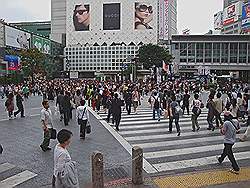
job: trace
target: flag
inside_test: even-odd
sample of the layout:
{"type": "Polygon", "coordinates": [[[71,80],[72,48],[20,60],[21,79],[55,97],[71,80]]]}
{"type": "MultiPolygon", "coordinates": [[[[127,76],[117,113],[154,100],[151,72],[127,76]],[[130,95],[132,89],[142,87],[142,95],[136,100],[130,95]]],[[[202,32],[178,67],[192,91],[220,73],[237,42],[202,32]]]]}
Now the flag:
{"type": "Polygon", "coordinates": [[[162,68],[163,70],[168,73],[168,65],[163,61],[161,62],[163,63],[162,68]]]}

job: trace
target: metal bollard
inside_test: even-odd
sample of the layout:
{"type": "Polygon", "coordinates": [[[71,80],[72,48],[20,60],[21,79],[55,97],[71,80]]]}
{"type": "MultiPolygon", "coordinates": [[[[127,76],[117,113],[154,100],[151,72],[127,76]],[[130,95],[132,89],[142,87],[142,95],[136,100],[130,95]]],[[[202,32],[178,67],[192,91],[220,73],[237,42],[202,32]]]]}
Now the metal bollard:
{"type": "Polygon", "coordinates": [[[94,152],[92,155],[92,187],[95,188],[104,188],[104,184],[103,171],[103,157],[102,153],[98,152],[94,152]]]}
{"type": "Polygon", "coordinates": [[[143,184],[143,152],[142,148],[141,148],[137,146],[136,146],[132,148],[132,180],[133,184],[138,185],[143,184]]]}

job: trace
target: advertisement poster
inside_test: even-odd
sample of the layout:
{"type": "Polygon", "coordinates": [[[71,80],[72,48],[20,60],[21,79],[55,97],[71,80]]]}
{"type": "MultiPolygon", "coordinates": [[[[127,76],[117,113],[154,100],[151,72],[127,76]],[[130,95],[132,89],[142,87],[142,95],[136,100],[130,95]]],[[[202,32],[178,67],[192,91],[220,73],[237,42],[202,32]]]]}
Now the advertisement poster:
{"type": "Polygon", "coordinates": [[[168,32],[169,18],[169,10],[168,12],[169,6],[169,0],[164,0],[164,40],[168,40],[168,32]]]}
{"type": "Polygon", "coordinates": [[[250,30],[250,3],[246,3],[248,4],[243,5],[242,10],[242,29],[245,30],[250,30]]]}
{"type": "Polygon", "coordinates": [[[78,4],[74,6],[73,15],[73,23],[75,31],[89,31],[90,21],[90,6],[87,4],[78,4]]]}
{"type": "Polygon", "coordinates": [[[214,29],[217,30],[221,30],[223,27],[223,11],[221,11],[217,13],[214,15],[214,29]]]}
{"type": "Polygon", "coordinates": [[[238,3],[233,4],[225,8],[223,14],[223,24],[224,26],[227,25],[231,24],[237,21],[238,21],[239,17],[241,14],[241,8],[242,2],[238,2],[238,3]]]}
{"type": "Polygon", "coordinates": [[[120,30],[120,3],[114,3],[110,4],[104,4],[103,7],[103,30],[120,30]]]}
{"type": "Polygon", "coordinates": [[[30,45],[30,39],[31,37],[30,33],[25,32],[14,28],[9,26],[5,26],[5,42],[6,46],[8,46],[18,48],[25,49],[29,49],[30,45]]]}
{"type": "Polygon", "coordinates": [[[49,39],[47,39],[33,35],[32,40],[32,46],[36,48],[41,52],[46,54],[50,54],[51,52],[51,43],[49,39]]]}
{"type": "Polygon", "coordinates": [[[5,61],[9,62],[8,63],[8,70],[14,70],[14,71],[19,69],[20,67],[20,58],[17,56],[9,55],[5,55],[4,60],[5,61]]]}
{"type": "Polygon", "coordinates": [[[136,30],[142,30],[149,29],[153,29],[152,23],[153,23],[154,10],[153,9],[152,5],[151,5],[147,3],[136,2],[135,5],[135,19],[134,26],[136,30]]]}
{"type": "Polygon", "coordinates": [[[164,29],[165,31],[164,27],[165,29],[164,24],[164,15],[165,17],[164,10],[164,0],[159,0],[159,38],[160,40],[164,40],[164,29]]]}

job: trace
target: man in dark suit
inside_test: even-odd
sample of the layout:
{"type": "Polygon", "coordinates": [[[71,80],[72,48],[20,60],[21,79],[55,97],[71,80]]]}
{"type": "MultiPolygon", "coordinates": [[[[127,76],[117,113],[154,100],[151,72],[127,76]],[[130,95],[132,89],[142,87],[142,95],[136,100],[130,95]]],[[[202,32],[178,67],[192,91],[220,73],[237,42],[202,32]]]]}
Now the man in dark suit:
{"type": "Polygon", "coordinates": [[[116,130],[119,131],[119,126],[121,118],[121,106],[123,106],[123,101],[122,103],[121,99],[118,98],[118,94],[116,92],[114,95],[114,99],[112,101],[112,112],[114,121],[116,126],[116,130]]]}
{"type": "Polygon", "coordinates": [[[18,116],[16,115],[19,114],[21,111],[21,118],[22,118],[26,117],[24,116],[24,112],[23,99],[19,91],[18,92],[16,96],[16,104],[18,109],[15,113],[14,111],[14,117],[18,116]]]}
{"type": "Polygon", "coordinates": [[[68,91],[66,92],[65,93],[65,94],[63,98],[62,106],[64,117],[64,122],[65,126],[68,126],[68,124],[70,117],[71,104],[70,99],[71,101],[70,96],[70,95],[68,91]]]}

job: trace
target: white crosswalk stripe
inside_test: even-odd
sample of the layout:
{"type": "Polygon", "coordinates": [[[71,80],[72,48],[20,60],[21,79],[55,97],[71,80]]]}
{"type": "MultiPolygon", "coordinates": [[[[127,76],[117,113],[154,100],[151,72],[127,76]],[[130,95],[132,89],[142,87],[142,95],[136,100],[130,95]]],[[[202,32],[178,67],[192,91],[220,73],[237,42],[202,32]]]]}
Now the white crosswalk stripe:
{"type": "MultiPolygon", "coordinates": [[[[5,179],[0,181],[0,187],[3,188],[12,188],[29,180],[37,176],[38,175],[30,171],[26,170],[16,174],[15,174],[5,179]]],[[[4,164],[0,164],[0,174],[3,173],[8,172],[8,170],[10,170],[17,167],[17,166],[14,165],[9,163],[2,163],[4,164]]],[[[0,176],[1,178],[1,174],[0,176]]]]}
{"type": "MultiPolygon", "coordinates": [[[[140,107],[138,110],[138,114],[133,114],[127,115],[126,110],[122,112],[122,118],[120,124],[120,129],[119,134],[128,142],[133,146],[138,146],[144,149],[144,158],[159,172],[201,167],[212,165],[217,163],[215,156],[222,152],[223,148],[223,136],[219,134],[219,129],[214,129],[216,131],[206,130],[208,126],[207,119],[207,108],[203,109],[201,114],[198,119],[199,124],[201,128],[199,132],[192,132],[191,115],[184,115],[181,117],[179,122],[181,130],[181,137],[177,136],[175,125],[173,121],[173,133],[168,133],[169,123],[169,119],[164,119],[162,115],[160,122],[152,119],[152,109],[149,107],[140,107]]],[[[242,143],[238,142],[234,145],[236,161],[246,160],[250,160],[250,141],[242,143]]],[[[100,113],[99,116],[104,119],[107,119],[107,114],[100,113]]],[[[246,127],[241,127],[241,133],[245,132],[246,127]]],[[[239,138],[242,134],[237,135],[239,138]]]]}

